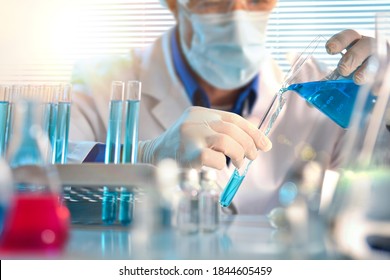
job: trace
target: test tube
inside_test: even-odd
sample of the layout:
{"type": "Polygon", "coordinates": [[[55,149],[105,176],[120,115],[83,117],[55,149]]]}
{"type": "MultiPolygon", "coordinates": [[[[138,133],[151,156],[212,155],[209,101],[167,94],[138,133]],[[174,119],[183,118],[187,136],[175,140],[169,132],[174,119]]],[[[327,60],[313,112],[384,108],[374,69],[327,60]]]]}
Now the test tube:
{"type": "Polygon", "coordinates": [[[138,148],[138,135],[139,115],[139,111],[141,95],[141,81],[128,81],[125,101],[126,107],[126,119],[124,145],[122,159],[122,163],[130,163],[134,164],[137,162],[138,148]]]}
{"type": "Polygon", "coordinates": [[[5,85],[0,85],[0,158],[5,156],[6,149],[7,143],[7,132],[9,124],[9,96],[10,90],[9,86],[5,85]]]}
{"type": "MultiPolygon", "coordinates": [[[[128,81],[125,99],[125,131],[124,144],[122,156],[122,162],[134,164],[137,163],[138,145],[138,137],[139,115],[139,110],[141,95],[141,81],[128,81]]],[[[133,218],[134,200],[134,193],[126,188],[122,188],[119,209],[119,222],[124,225],[130,224],[133,218]]]]}
{"type": "Polygon", "coordinates": [[[55,163],[64,164],[66,163],[68,143],[69,129],[70,118],[71,102],[71,84],[63,84],[60,88],[58,99],[57,124],[56,130],[55,157],[55,163]]]}
{"type": "MultiPolygon", "coordinates": [[[[233,173],[226,186],[222,192],[220,198],[220,205],[223,207],[228,207],[233,199],[241,184],[245,177],[250,165],[252,161],[246,158],[244,162],[240,168],[236,168],[233,173]]],[[[262,132],[267,136],[270,134],[271,129],[284,105],[286,101],[285,97],[283,96],[283,92],[278,92],[274,97],[265,114],[262,119],[258,128],[262,132]]]]}
{"type": "Polygon", "coordinates": [[[60,85],[46,85],[44,88],[44,94],[48,97],[49,101],[49,116],[48,135],[49,141],[51,145],[52,150],[51,161],[54,164],[56,161],[56,134],[57,130],[58,110],[58,101],[60,89],[60,85]]]}
{"type": "Polygon", "coordinates": [[[113,81],[111,85],[111,95],[109,107],[109,116],[107,134],[106,142],[105,159],[105,164],[112,163],[116,164],[120,163],[121,143],[122,117],[123,105],[124,87],[124,83],[121,81],[113,81]]]}
{"type": "MultiPolygon", "coordinates": [[[[124,87],[124,83],[121,81],[113,81],[111,84],[111,93],[109,107],[109,116],[107,134],[105,156],[105,164],[120,164],[121,143],[122,133],[121,134],[122,126],[122,115],[123,107],[124,87]]],[[[106,224],[111,224],[115,222],[116,218],[117,192],[114,187],[103,186],[102,221],[106,224]]]]}

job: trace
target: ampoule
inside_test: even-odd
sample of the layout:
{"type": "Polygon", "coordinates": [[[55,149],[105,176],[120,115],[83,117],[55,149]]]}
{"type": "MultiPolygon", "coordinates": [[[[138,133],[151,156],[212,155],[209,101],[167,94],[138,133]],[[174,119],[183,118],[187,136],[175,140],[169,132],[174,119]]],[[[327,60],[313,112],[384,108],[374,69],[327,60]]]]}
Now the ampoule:
{"type": "Polygon", "coordinates": [[[217,177],[215,169],[205,169],[201,171],[200,187],[201,187],[199,195],[199,226],[200,230],[206,232],[210,232],[214,231],[218,228],[219,224],[220,207],[218,202],[219,200],[220,188],[217,182],[217,177]]]}

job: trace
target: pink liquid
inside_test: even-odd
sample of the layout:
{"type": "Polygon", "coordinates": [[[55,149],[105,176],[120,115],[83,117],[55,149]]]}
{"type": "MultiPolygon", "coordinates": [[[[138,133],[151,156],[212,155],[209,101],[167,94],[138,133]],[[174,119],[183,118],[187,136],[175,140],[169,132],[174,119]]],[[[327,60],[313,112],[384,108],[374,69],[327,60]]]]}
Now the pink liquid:
{"type": "Polygon", "coordinates": [[[5,220],[4,230],[0,239],[0,252],[5,253],[58,253],[63,249],[67,242],[69,233],[70,215],[68,209],[60,203],[59,196],[51,194],[35,194],[29,193],[27,194],[17,194],[5,220]]]}

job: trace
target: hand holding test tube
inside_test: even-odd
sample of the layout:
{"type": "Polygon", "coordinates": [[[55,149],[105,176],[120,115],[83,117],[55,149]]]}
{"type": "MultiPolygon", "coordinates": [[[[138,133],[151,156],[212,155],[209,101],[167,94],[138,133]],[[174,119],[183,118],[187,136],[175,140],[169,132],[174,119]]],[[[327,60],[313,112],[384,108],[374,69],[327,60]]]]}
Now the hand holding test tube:
{"type": "MultiPolygon", "coordinates": [[[[307,60],[314,52],[319,44],[323,39],[322,37],[318,36],[311,42],[301,54],[292,66],[286,75],[285,80],[280,90],[275,95],[272,100],[259,125],[258,129],[268,137],[273,125],[287,100],[283,93],[287,91],[288,86],[294,83],[299,75],[300,71],[307,60]]],[[[223,207],[228,207],[231,203],[242,182],[244,179],[252,161],[246,158],[240,168],[236,168],[233,173],[226,186],[222,192],[220,198],[220,205],[223,207]]]]}

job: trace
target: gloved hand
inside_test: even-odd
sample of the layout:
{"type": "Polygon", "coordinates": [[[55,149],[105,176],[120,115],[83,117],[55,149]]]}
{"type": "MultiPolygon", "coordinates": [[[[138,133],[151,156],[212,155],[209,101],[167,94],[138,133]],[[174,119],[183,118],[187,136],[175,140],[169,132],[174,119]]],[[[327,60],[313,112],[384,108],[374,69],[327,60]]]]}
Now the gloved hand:
{"type": "Polygon", "coordinates": [[[374,53],[374,45],[375,39],[370,37],[363,36],[354,30],[348,29],[349,30],[344,30],[334,35],[327,41],[326,46],[327,52],[330,54],[344,53],[338,64],[337,71],[343,76],[347,76],[353,73],[353,80],[358,84],[362,84],[366,82],[368,68],[368,58],[374,53]]]}
{"type": "Polygon", "coordinates": [[[140,141],[138,152],[138,158],[139,162],[155,164],[166,158],[170,158],[175,159],[180,166],[197,168],[204,166],[221,169],[226,165],[226,159],[225,155],[231,158],[232,162],[236,167],[240,167],[243,162],[244,157],[253,160],[257,157],[258,150],[267,151],[271,149],[272,144],[268,138],[263,134],[252,124],[240,116],[232,113],[200,107],[189,107],[176,123],[161,135],[154,140],[140,141]]]}

